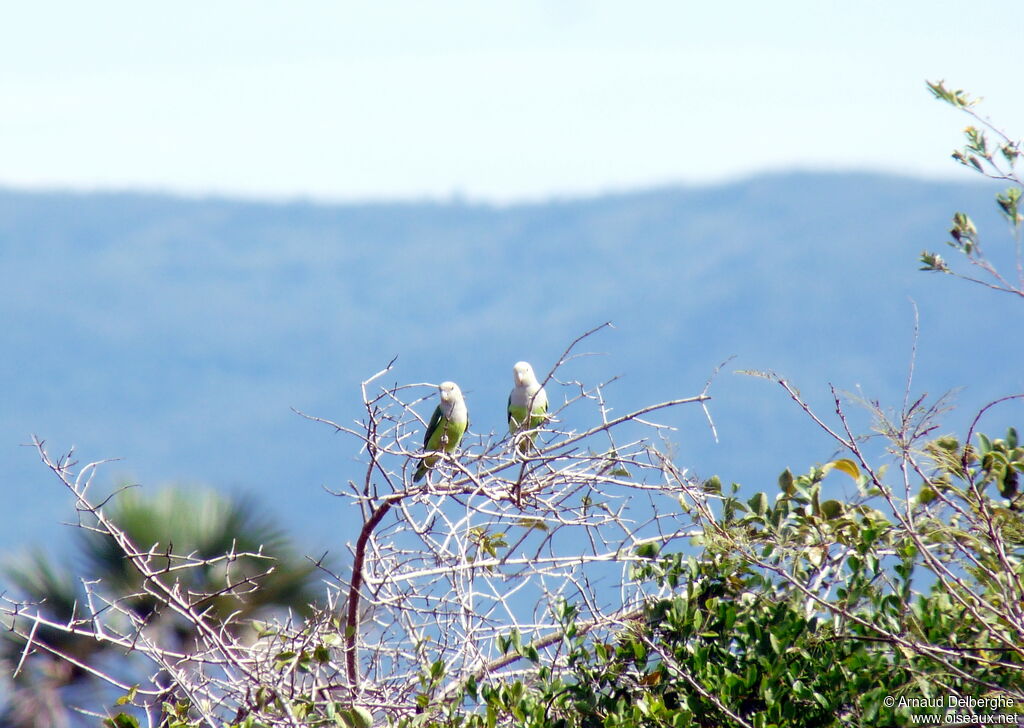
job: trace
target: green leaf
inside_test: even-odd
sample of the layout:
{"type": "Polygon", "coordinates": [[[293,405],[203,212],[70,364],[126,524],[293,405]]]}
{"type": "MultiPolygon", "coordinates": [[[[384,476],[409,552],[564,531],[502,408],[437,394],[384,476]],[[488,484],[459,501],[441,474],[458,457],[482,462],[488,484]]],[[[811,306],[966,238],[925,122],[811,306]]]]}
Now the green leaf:
{"type": "Polygon", "coordinates": [[[1001,472],[997,483],[997,487],[1001,496],[1012,500],[1018,491],[1019,477],[1013,465],[1007,465],[1001,472]]]}
{"type": "Polygon", "coordinates": [[[763,516],[766,512],[768,507],[768,500],[766,494],[762,492],[758,492],[748,500],[748,504],[751,510],[759,515],[763,516]]]}
{"type": "Polygon", "coordinates": [[[1021,221],[1021,215],[1019,211],[1019,205],[1021,198],[1021,189],[1016,187],[1011,187],[996,196],[997,202],[1004,217],[1013,225],[1019,225],[1021,221]]]}
{"type": "Polygon", "coordinates": [[[917,502],[922,505],[925,505],[933,501],[937,496],[936,491],[927,484],[924,484],[917,496],[917,502]]]}
{"type": "Polygon", "coordinates": [[[340,647],[343,641],[341,635],[337,633],[329,633],[323,636],[323,644],[328,647],[340,647]]]}
{"type": "Polygon", "coordinates": [[[821,513],[826,519],[831,520],[840,517],[843,513],[844,508],[842,503],[836,500],[828,500],[821,504],[821,513]]]}
{"type": "Polygon", "coordinates": [[[968,96],[966,92],[960,89],[954,90],[950,90],[945,87],[945,82],[942,80],[935,82],[926,82],[929,89],[936,98],[946,102],[957,108],[967,108],[973,106],[976,102],[968,96]]]}
{"type": "Polygon", "coordinates": [[[134,701],[138,691],[139,686],[136,684],[129,689],[126,694],[120,697],[115,701],[115,705],[123,705],[130,704],[134,701]]]}
{"type": "Polygon", "coordinates": [[[925,250],[920,253],[919,260],[922,264],[921,271],[936,272],[942,272],[947,273],[951,272],[947,264],[941,256],[933,252],[925,250]]]}
{"type": "Polygon", "coordinates": [[[283,669],[296,659],[298,653],[292,650],[286,650],[275,655],[274,660],[275,668],[279,670],[283,669]]]}
{"type": "Polygon", "coordinates": [[[442,677],[445,673],[445,663],[441,660],[437,660],[431,665],[430,670],[430,677],[436,680],[442,677]]]}
{"type": "Polygon", "coordinates": [[[103,724],[109,728],[139,728],[140,724],[134,716],[122,712],[110,718],[104,719],[103,724]]]}
{"type": "Polygon", "coordinates": [[[843,458],[832,461],[822,466],[823,475],[826,475],[834,469],[846,474],[856,482],[860,476],[860,472],[856,463],[850,459],[843,458]]]}
{"type": "Polygon", "coordinates": [[[793,474],[789,468],[788,468],[779,475],[778,482],[780,489],[788,496],[792,496],[794,492],[794,478],[793,474]]]}
{"type": "Polygon", "coordinates": [[[353,728],[371,728],[374,721],[373,714],[365,708],[358,706],[353,706],[350,712],[353,728]]]}
{"type": "Polygon", "coordinates": [[[546,532],[550,529],[542,519],[533,517],[522,517],[517,520],[518,525],[528,529],[537,530],[546,532]]]}
{"type": "Polygon", "coordinates": [[[635,551],[636,555],[640,558],[653,559],[657,557],[659,550],[658,544],[651,542],[649,543],[641,544],[635,551]]]}

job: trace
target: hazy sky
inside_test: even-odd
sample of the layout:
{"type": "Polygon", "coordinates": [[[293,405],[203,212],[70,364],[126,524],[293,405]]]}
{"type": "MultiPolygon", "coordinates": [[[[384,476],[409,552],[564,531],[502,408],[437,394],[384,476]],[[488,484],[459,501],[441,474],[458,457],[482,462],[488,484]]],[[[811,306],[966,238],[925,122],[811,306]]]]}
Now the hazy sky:
{"type": "Polygon", "coordinates": [[[958,173],[948,154],[965,122],[930,98],[923,81],[942,78],[987,98],[983,110],[1016,133],[1024,133],[1024,94],[1020,89],[1024,16],[1019,0],[964,2],[934,0],[731,2],[557,0],[496,3],[473,0],[261,3],[247,0],[165,3],[96,1],[19,3],[5,10],[0,42],[0,185],[121,188],[334,199],[461,195],[501,200],[584,193],[662,183],[715,181],[778,168],[872,168],[933,177],[958,173]]]}

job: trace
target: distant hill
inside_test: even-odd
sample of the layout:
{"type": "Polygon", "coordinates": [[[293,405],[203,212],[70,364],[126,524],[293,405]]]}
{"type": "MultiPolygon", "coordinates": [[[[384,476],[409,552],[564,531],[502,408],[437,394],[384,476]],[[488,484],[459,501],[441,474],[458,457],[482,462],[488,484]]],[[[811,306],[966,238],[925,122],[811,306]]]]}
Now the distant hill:
{"type": "MultiPolygon", "coordinates": [[[[109,483],[125,477],[147,485],[197,481],[255,493],[303,532],[310,549],[341,548],[351,529],[350,511],[321,491],[355,476],[355,445],[292,414],[290,407],[342,421],[358,418],[358,383],[398,355],[396,378],[406,381],[458,380],[467,394],[477,431],[502,427],[512,362],[526,358],[545,371],[573,337],[608,319],[617,326],[587,344],[608,356],[578,360],[572,371],[592,379],[624,375],[610,390],[619,409],[698,392],[716,364],[735,354],[711,391],[721,442],[715,445],[699,411],[676,415],[679,461],[697,472],[768,489],[785,466],[801,469],[830,456],[831,448],[771,383],[733,374],[736,369],[772,369],[786,375],[828,413],[827,382],[899,405],[907,376],[916,300],[922,321],[914,389],[936,393],[969,383],[951,427],[997,394],[1024,390],[1023,341],[1006,328],[1022,311],[1010,298],[916,270],[920,249],[941,247],[953,210],[974,213],[991,240],[1004,238],[988,187],[859,174],[779,174],[713,187],[679,187],[507,207],[460,203],[276,204],[152,195],[0,192],[0,386],[0,471],[7,499],[0,548],[52,536],[71,514],[66,496],[23,444],[36,432],[58,450],[76,444],[81,461],[122,456],[104,470],[109,483]]],[[[997,411],[993,425],[1024,421],[1021,406],[997,411]]]]}

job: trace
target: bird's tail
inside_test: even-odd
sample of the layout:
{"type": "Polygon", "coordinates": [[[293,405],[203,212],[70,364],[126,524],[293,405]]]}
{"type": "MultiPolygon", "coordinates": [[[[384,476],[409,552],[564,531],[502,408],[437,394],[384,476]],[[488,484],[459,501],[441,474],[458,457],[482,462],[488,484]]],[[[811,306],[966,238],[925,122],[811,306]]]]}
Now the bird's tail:
{"type": "Polygon", "coordinates": [[[431,468],[435,465],[439,458],[436,454],[432,454],[426,456],[421,459],[413,477],[413,482],[416,483],[420,482],[431,468]]]}

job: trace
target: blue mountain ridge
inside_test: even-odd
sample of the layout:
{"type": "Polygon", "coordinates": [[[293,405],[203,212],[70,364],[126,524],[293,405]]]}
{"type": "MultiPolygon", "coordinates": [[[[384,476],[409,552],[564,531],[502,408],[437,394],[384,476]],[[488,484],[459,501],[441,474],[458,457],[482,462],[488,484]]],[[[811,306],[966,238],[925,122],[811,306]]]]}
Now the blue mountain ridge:
{"type": "MultiPolygon", "coordinates": [[[[290,407],[345,423],[360,418],[359,382],[399,356],[391,380],[412,382],[456,380],[466,393],[475,431],[502,430],[513,362],[525,358],[544,372],[573,338],[605,320],[615,323],[582,346],[603,355],[575,360],[568,373],[591,382],[622,375],[608,390],[616,412],[700,391],[715,366],[734,354],[711,388],[718,444],[697,407],[666,414],[679,462],[701,476],[717,473],[750,489],[773,491],[776,475],[787,466],[799,471],[831,457],[834,447],[774,384],[734,372],[769,368],[789,378],[824,415],[832,411],[828,383],[900,406],[913,344],[914,301],[921,317],[913,390],[935,395],[961,386],[947,430],[963,429],[978,408],[1002,394],[1024,391],[1018,303],[1010,297],[916,269],[922,248],[941,249],[954,210],[970,211],[992,251],[1013,244],[995,213],[991,186],[849,173],[768,175],[716,186],[663,188],[585,198],[502,206],[460,202],[391,202],[348,204],[192,199],[155,194],[0,191],[0,383],[0,469],[6,501],[0,549],[63,538],[60,523],[74,518],[69,497],[25,444],[35,432],[57,453],[75,444],[80,462],[119,457],[100,471],[104,487],[129,480],[151,488],[167,482],[204,483],[251,494],[278,513],[310,553],[341,552],[354,527],[354,511],[323,492],[359,475],[358,444],[294,415],[290,407]]],[[[985,422],[990,433],[1024,421],[1021,404],[1000,406],[985,422]]]]}

